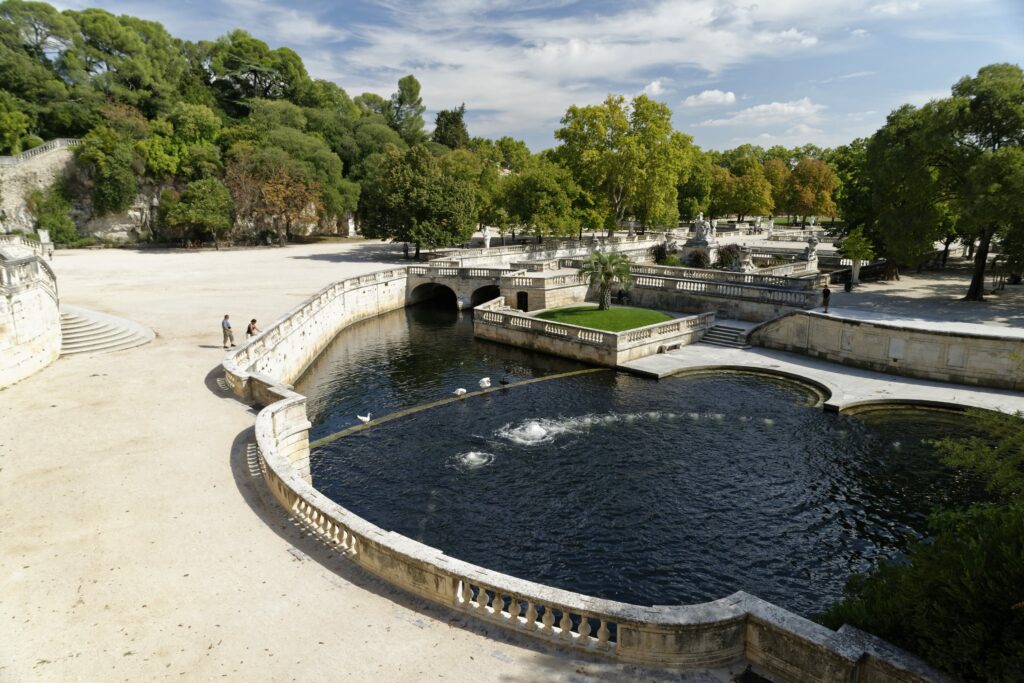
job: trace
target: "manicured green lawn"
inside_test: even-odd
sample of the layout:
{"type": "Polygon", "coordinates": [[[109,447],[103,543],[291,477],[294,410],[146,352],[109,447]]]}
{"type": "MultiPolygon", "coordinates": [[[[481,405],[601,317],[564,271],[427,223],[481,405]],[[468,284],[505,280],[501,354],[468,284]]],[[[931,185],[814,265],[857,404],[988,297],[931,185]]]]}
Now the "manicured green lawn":
{"type": "Polygon", "coordinates": [[[671,316],[650,309],[614,306],[608,310],[600,311],[596,307],[584,306],[557,309],[538,314],[538,318],[613,332],[617,332],[671,320],[671,316]]]}

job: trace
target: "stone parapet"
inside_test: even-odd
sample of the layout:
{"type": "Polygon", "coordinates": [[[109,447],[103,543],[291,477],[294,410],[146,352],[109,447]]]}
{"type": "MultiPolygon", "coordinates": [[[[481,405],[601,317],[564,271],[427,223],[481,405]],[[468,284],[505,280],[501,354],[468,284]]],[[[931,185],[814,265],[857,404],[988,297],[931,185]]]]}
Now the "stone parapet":
{"type": "Polygon", "coordinates": [[[59,302],[56,278],[52,270],[42,257],[35,255],[17,259],[0,259],[0,387],[14,383],[44,368],[59,357],[61,348],[61,336],[59,302]]]}
{"type": "Polygon", "coordinates": [[[695,342],[714,324],[714,313],[681,318],[620,332],[610,332],[537,318],[506,306],[504,296],[474,309],[474,335],[488,340],[616,368],[625,362],[695,342]]]}
{"type": "Polygon", "coordinates": [[[841,310],[829,314],[810,312],[796,312],[761,325],[748,335],[748,341],[759,346],[799,353],[870,370],[938,381],[1024,391],[1024,338],[1008,329],[1001,334],[999,328],[975,326],[961,328],[923,321],[919,324],[881,318],[869,320],[845,317],[841,310]]]}

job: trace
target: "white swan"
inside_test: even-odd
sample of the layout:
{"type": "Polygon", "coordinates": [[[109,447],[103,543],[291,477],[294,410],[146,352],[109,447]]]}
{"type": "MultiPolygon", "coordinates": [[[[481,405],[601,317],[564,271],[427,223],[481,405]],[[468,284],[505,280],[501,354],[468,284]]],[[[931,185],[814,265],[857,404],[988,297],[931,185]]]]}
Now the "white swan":
{"type": "Polygon", "coordinates": [[[466,394],[467,390],[463,388],[457,388],[453,393],[455,396],[460,397],[466,394]]]}
{"type": "Polygon", "coordinates": [[[489,377],[486,377],[479,380],[479,385],[481,389],[491,388],[491,381],[489,377]]]}
{"type": "Polygon", "coordinates": [[[363,423],[368,423],[371,419],[371,417],[372,413],[367,412],[369,413],[365,416],[357,415],[356,417],[363,423]]]}

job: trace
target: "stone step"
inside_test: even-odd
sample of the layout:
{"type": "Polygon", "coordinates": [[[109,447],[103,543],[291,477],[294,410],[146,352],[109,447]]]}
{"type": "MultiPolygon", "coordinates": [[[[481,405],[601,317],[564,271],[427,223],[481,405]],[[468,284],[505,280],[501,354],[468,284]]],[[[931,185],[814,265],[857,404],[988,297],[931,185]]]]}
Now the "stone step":
{"type": "Polygon", "coordinates": [[[86,337],[70,338],[64,338],[62,341],[62,349],[69,350],[78,347],[89,346],[106,343],[117,343],[135,336],[131,331],[125,330],[112,330],[104,334],[94,335],[86,337]]]}
{"type": "Polygon", "coordinates": [[[701,339],[699,343],[722,347],[735,348],[748,348],[749,346],[740,340],[745,333],[745,329],[718,324],[709,329],[701,339]]]}
{"type": "Polygon", "coordinates": [[[66,355],[86,353],[101,353],[128,349],[150,342],[155,336],[154,332],[146,327],[125,319],[68,305],[62,305],[61,316],[62,343],[61,354],[66,355]]]}

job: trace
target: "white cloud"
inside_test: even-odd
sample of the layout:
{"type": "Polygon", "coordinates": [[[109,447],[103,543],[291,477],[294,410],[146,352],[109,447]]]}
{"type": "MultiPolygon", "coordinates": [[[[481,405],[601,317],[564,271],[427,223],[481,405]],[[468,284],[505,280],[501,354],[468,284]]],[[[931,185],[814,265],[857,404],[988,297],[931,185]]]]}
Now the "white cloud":
{"type": "Polygon", "coordinates": [[[796,122],[813,122],[818,120],[819,115],[826,107],[811,101],[810,97],[805,97],[799,100],[761,104],[744,109],[722,118],[704,120],[697,125],[709,127],[724,126],[738,126],[761,127],[796,122]]]}
{"type": "Polygon", "coordinates": [[[914,12],[920,9],[921,3],[913,0],[890,0],[890,1],[874,3],[869,8],[869,12],[872,14],[892,17],[914,12]]]}
{"type": "Polygon", "coordinates": [[[698,94],[686,97],[679,105],[684,108],[691,108],[726,105],[735,103],[736,99],[735,93],[731,91],[714,90],[705,90],[698,94]]]}
{"type": "Polygon", "coordinates": [[[814,81],[810,81],[813,83],[822,84],[826,84],[834,82],[867,77],[876,75],[876,71],[858,71],[814,81]]]}
{"type": "Polygon", "coordinates": [[[850,32],[853,37],[860,38],[868,36],[868,31],[862,28],[858,28],[854,29],[850,32]]]}
{"type": "Polygon", "coordinates": [[[642,90],[643,93],[653,97],[659,96],[665,92],[665,89],[663,79],[657,79],[647,84],[642,90]]]}

